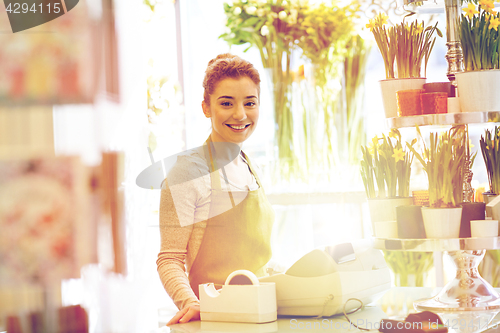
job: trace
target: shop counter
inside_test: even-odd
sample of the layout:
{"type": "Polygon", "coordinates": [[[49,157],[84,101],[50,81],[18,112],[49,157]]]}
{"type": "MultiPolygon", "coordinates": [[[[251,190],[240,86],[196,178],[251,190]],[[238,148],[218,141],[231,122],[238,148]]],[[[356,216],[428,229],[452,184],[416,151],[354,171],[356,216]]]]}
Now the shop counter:
{"type": "MultiPolygon", "coordinates": [[[[163,318],[157,333],[169,332],[174,333],[229,332],[250,332],[254,333],[265,332],[329,332],[355,332],[360,331],[349,323],[342,314],[324,318],[279,316],[277,321],[263,324],[252,324],[197,321],[165,327],[165,323],[176,313],[171,313],[163,318]]],[[[394,287],[389,290],[380,300],[372,304],[364,306],[364,308],[355,313],[348,315],[350,320],[360,327],[367,328],[377,333],[382,319],[390,319],[403,320],[408,314],[417,312],[413,307],[413,302],[417,300],[431,297],[437,294],[442,288],[408,287],[394,287]]],[[[500,310],[453,312],[438,313],[442,319],[444,324],[449,328],[449,332],[469,332],[500,332],[500,310]]]]}

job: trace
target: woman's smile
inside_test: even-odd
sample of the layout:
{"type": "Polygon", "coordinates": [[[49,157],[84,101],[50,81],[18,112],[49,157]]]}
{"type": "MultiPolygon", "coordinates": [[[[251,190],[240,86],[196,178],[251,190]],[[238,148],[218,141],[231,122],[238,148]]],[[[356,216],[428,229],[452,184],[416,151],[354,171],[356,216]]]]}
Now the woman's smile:
{"type": "Polygon", "coordinates": [[[227,126],[236,132],[242,132],[252,124],[247,123],[249,124],[235,125],[237,124],[226,124],[226,126],[227,126]]]}

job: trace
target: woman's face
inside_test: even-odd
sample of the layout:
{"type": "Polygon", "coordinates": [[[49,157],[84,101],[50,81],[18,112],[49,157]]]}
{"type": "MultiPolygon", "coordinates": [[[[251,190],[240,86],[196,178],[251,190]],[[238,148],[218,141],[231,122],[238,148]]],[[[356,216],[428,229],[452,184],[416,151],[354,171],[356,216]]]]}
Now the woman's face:
{"type": "Polygon", "coordinates": [[[211,136],[213,141],[224,142],[231,142],[240,145],[253,133],[258,121],[259,111],[258,87],[249,77],[242,77],[237,79],[229,78],[224,79],[217,84],[214,91],[210,96],[210,107],[204,101],[202,105],[205,116],[210,117],[212,124],[212,132],[211,136]]]}

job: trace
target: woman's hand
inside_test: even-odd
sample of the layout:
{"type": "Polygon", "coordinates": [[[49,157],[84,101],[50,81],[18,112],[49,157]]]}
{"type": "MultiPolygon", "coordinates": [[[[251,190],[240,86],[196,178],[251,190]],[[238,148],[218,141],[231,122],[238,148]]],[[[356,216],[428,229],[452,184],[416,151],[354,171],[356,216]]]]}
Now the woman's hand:
{"type": "Polygon", "coordinates": [[[184,323],[188,322],[192,320],[200,320],[200,306],[198,305],[188,305],[181,310],[177,312],[175,316],[167,323],[167,326],[178,323],[184,323]]]}

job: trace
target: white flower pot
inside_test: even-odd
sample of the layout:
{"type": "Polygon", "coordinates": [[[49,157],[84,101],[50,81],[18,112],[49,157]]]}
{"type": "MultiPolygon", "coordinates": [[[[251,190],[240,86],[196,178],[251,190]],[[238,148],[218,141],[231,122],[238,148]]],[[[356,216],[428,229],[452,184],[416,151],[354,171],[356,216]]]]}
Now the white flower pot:
{"type": "Polygon", "coordinates": [[[379,222],[374,222],[375,228],[375,235],[376,237],[385,238],[398,238],[398,226],[397,221],[383,221],[379,222]]]}
{"type": "Polygon", "coordinates": [[[417,89],[423,89],[423,86],[426,82],[426,78],[404,78],[400,79],[388,79],[379,81],[381,87],[383,102],[385,113],[386,118],[398,117],[397,109],[398,110],[397,104],[396,92],[400,90],[417,89]]]}
{"type": "Polygon", "coordinates": [[[499,234],[499,221],[497,220],[472,220],[471,223],[471,237],[497,237],[499,234]]]}
{"type": "Polygon", "coordinates": [[[375,223],[377,222],[396,221],[396,207],[406,205],[413,205],[413,197],[405,197],[403,198],[399,198],[369,199],[368,201],[372,226],[372,231],[375,232],[376,230],[375,223]]]}
{"type": "Polygon", "coordinates": [[[459,101],[462,112],[479,112],[500,111],[500,70],[496,69],[485,70],[466,72],[455,73],[457,81],[459,101]]]}
{"type": "Polygon", "coordinates": [[[462,211],[462,207],[450,208],[438,208],[422,207],[422,215],[427,239],[428,238],[459,238],[462,211]]]}

